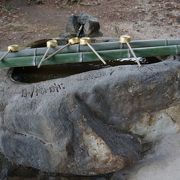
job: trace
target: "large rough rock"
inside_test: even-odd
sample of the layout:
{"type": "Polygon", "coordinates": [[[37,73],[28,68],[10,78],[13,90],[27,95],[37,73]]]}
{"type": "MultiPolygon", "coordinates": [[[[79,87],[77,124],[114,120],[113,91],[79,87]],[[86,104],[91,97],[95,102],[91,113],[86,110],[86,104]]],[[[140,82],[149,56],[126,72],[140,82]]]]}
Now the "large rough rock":
{"type": "Polygon", "coordinates": [[[33,167],[41,170],[47,172],[83,175],[90,175],[103,174],[119,170],[133,163],[140,157],[141,147],[140,139],[131,133],[143,132],[138,130],[137,125],[144,117],[148,113],[157,113],[173,106],[179,106],[180,102],[180,61],[177,59],[153,64],[145,65],[140,68],[135,65],[120,66],[107,68],[88,72],[54,80],[31,84],[24,84],[12,82],[8,75],[8,70],[1,70],[0,83],[0,151],[11,161],[27,167],[33,167]]]}
{"type": "Polygon", "coordinates": [[[160,142],[156,144],[152,151],[147,155],[146,155],[144,159],[137,164],[135,168],[131,169],[128,176],[127,177],[128,180],[145,180],[143,179],[149,180],[153,179],[154,180],[179,180],[180,178],[180,133],[169,136],[165,136],[160,142]]]}
{"type": "Polygon", "coordinates": [[[144,148],[149,151],[144,153],[144,157],[133,167],[129,168],[125,170],[114,173],[114,174],[110,180],[115,180],[113,179],[122,180],[120,179],[127,180],[145,180],[143,179],[149,180],[153,179],[154,180],[179,180],[180,176],[180,135],[179,130],[180,126],[180,105],[179,103],[174,106],[157,112],[149,113],[145,114],[143,118],[132,126],[131,131],[143,137],[143,142],[150,142],[150,148],[144,148]]]}

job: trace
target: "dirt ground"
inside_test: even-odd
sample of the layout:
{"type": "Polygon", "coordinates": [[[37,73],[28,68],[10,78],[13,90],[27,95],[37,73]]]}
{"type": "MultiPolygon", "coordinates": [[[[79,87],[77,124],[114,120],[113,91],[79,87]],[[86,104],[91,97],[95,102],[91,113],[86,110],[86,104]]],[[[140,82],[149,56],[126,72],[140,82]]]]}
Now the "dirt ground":
{"type": "Polygon", "coordinates": [[[65,0],[44,0],[44,4],[38,5],[33,1],[29,6],[26,0],[5,0],[4,2],[0,0],[0,50],[5,49],[10,44],[16,43],[23,46],[35,40],[46,38],[58,37],[60,33],[64,33],[67,19],[71,14],[78,14],[81,12],[85,12],[94,15],[100,20],[101,30],[105,36],[112,37],[118,37],[123,34],[129,34],[135,39],[170,38],[176,38],[180,37],[180,5],[179,0],[155,0],[157,1],[149,0],[136,0],[132,1],[128,0],[90,0],[92,1],[85,0],[81,0],[82,4],[75,3],[65,4],[65,0]]]}

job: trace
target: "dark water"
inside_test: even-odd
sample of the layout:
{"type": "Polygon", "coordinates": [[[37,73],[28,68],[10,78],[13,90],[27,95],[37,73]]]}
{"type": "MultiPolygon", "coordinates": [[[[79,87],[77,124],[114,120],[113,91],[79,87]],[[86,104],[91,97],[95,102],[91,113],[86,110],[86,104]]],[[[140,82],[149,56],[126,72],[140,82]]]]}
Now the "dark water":
{"type": "MultiPolygon", "coordinates": [[[[34,83],[48,80],[53,79],[61,78],[76,74],[77,74],[93,70],[98,70],[98,69],[111,67],[119,65],[131,65],[135,64],[136,66],[136,63],[132,62],[118,62],[112,61],[107,63],[109,64],[107,65],[102,65],[104,64],[98,62],[92,63],[83,63],[69,64],[55,65],[43,66],[39,68],[35,67],[22,67],[14,68],[10,70],[10,75],[13,80],[18,82],[27,83],[34,83]]],[[[152,57],[154,58],[146,58],[146,61],[142,62],[146,64],[152,63],[156,63],[160,61],[158,58],[152,57]]]]}
{"type": "Polygon", "coordinates": [[[11,70],[11,75],[12,79],[19,82],[28,83],[34,83],[47,80],[61,78],[76,74],[77,74],[88,71],[99,69],[103,67],[102,65],[96,64],[89,64],[83,63],[83,65],[81,64],[71,64],[59,65],[43,66],[38,69],[37,67],[25,67],[15,68],[11,70]]]}

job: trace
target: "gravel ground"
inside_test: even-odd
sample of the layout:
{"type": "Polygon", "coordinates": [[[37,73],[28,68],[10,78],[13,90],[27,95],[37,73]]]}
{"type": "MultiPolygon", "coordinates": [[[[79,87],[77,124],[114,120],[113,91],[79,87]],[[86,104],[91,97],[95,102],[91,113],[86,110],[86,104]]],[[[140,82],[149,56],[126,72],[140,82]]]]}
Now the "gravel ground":
{"type": "Polygon", "coordinates": [[[67,19],[71,14],[78,14],[81,12],[87,12],[99,18],[101,25],[101,30],[104,34],[104,36],[118,37],[123,34],[129,34],[135,39],[169,38],[176,38],[180,37],[180,14],[179,16],[180,5],[179,0],[172,0],[171,2],[167,0],[158,0],[154,1],[150,0],[136,0],[132,1],[124,0],[100,0],[98,1],[92,0],[89,5],[87,0],[82,0],[83,5],[78,4],[76,3],[65,5],[64,1],[57,0],[55,1],[46,0],[43,5],[38,5],[32,2],[31,5],[27,5],[27,1],[15,0],[10,0],[5,3],[0,2],[0,48],[5,49],[10,44],[17,43],[24,46],[32,41],[44,38],[58,37],[60,33],[63,33],[66,25],[67,19]]]}

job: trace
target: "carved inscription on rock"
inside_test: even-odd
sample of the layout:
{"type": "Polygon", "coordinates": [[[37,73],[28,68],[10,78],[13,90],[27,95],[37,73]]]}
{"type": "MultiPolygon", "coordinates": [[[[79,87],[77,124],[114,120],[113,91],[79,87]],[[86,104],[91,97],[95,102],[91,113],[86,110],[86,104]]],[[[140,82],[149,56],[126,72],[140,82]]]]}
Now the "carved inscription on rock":
{"type": "Polygon", "coordinates": [[[54,83],[52,85],[46,86],[33,86],[31,89],[27,88],[22,89],[22,96],[23,98],[27,98],[29,97],[31,98],[36,97],[42,95],[46,95],[52,93],[59,93],[63,91],[64,89],[65,91],[65,87],[63,83],[58,84],[54,83]]]}

